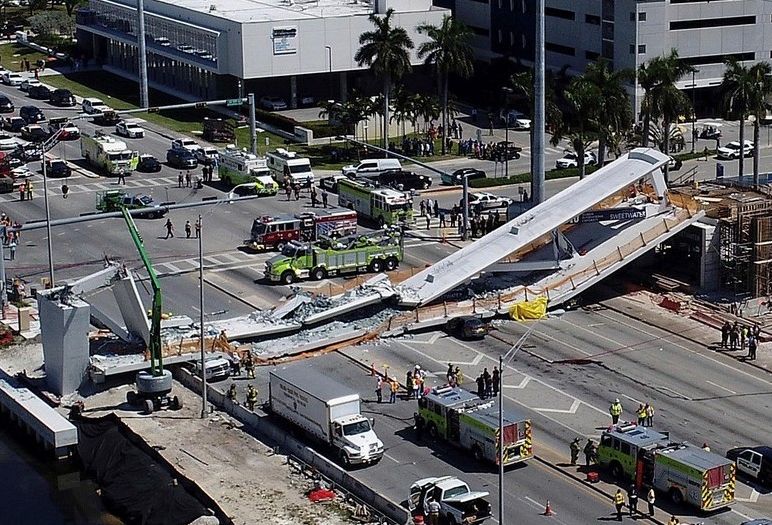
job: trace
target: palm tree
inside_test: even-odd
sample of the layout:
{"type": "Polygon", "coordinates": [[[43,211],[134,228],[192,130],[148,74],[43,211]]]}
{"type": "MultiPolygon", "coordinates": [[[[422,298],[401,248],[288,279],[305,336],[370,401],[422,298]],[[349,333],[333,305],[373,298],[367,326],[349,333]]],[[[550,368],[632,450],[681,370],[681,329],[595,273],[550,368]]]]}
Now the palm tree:
{"type": "Polygon", "coordinates": [[[418,47],[418,58],[424,58],[427,65],[434,65],[438,72],[441,84],[442,114],[442,155],[446,152],[446,140],[448,121],[448,89],[449,77],[451,73],[466,78],[470,77],[473,71],[473,54],[471,44],[471,31],[460,21],[450,16],[445,15],[440,26],[426,25],[421,25],[417,27],[418,32],[426,34],[430,39],[418,47]]]}
{"type": "Polygon", "coordinates": [[[551,140],[552,145],[557,146],[564,137],[569,140],[577,156],[577,163],[580,173],[580,179],[585,177],[585,168],[584,157],[586,148],[597,135],[599,117],[601,92],[599,88],[583,76],[578,76],[571,80],[568,86],[562,93],[564,107],[561,118],[555,127],[551,140]]]}
{"type": "Polygon", "coordinates": [[[754,89],[751,97],[749,101],[749,111],[754,117],[753,129],[754,143],[753,170],[753,182],[756,187],[758,185],[759,171],[759,143],[760,123],[766,117],[767,107],[766,99],[772,94],[772,67],[768,62],[764,61],[753,65],[750,69],[750,75],[754,80],[754,89]]]}
{"type": "Polygon", "coordinates": [[[598,151],[598,165],[603,167],[607,145],[612,142],[614,136],[630,128],[633,121],[633,115],[628,94],[623,85],[634,78],[633,71],[626,69],[611,71],[606,60],[602,59],[588,65],[584,74],[584,79],[595,85],[601,94],[599,101],[597,117],[599,146],[598,151]]]}
{"type": "Polygon", "coordinates": [[[393,99],[393,109],[392,120],[401,124],[402,130],[402,136],[406,135],[406,122],[411,121],[411,118],[414,112],[414,100],[413,95],[403,88],[399,88],[394,94],[393,99]]]}
{"type": "Polygon", "coordinates": [[[367,65],[376,76],[381,78],[383,82],[383,121],[384,129],[382,142],[384,148],[388,147],[389,111],[389,97],[393,81],[399,79],[411,69],[409,51],[414,45],[406,30],[401,27],[392,27],[393,9],[388,9],[384,16],[373,13],[369,15],[370,22],[375,26],[375,30],[362,33],[359,39],[360,47],[354,57],[359,66],[367,65]]]}
{"type": "MultiPolygon", "coordinates": [[[[764,97],[760,95],[759,75],[763,76],[763,68],[752,72],[752,68],[743,65],[734,58],[730,58],[725,62],[726,66],[722,82],[722,89],[724,93],[724,101],[728,111],[736,115],[740,123],[739,137],[740,147],[740,153],[738,158],[739,168],[739,176],[743,176],[744,168],[744,146],[745,140],[744,127],[745,119],[751,109],[752,105],[764,104],[764,97]]],[[[758,166],[757,156],[754,152],[754,168],[758,166]]],[[[754,170],[754,183],[758,182],[758,173],[754,170]]],[[[758,140],[755,126],[754,128],[754,137],[758,140]]]]}
{"type": "MultiPolygon", "coordinates": [[[[684,76],[694,70],[692,66],[680,60],[676,49],[671,49],[669,54],[653,58],[649,61],[646,74],[652,77],[646,79],[650,86],[650,98],[647,110],[652,118],[662,119],[663,141],[663,153],[669,155],[670,137],[671,126],[677,122],[679,115],[686,114],[691,114],[692,110],[690,101],[683,92],[676,87],[676,83],[684,76]]],[[[665,164],[664,169],[665,180],[668,181],[669,171],[668,164],[665,164]]],[[[648,133],[644,133],[643,140],[646,144],[648,140],[648,133]]]]}
{"type": "Polygon", "coordinates": [[[353,90],[348,100],[344,102],[328,101],[320,101],[321,110],[319,114],[319,118],[328,118],[339,123],[343,126],[345,133],[351,135],[356,139],[356,128],[360,122],[368,118],[369,106],[369,99],[364,98],[356,91],[353,90]]]}
{"type": "Polygon", "coordinates": [[[421,94],[417,94],[415,98],[415,107],[416,115],[422,117],[424,121],[424,131],[428,130],[428,124],[434,119],[440,116],[442,109],[436,96],[421,94]]]}
{"type": "Polygon", "coordinates": [[[655,112],[653,96],[653,90],[657,83],[655,72],[650,66],[649,62],[640,65],[637,74],[637,81],[643,90],[644,94],[641,105],[641,112],[643,116],[643,127],[641,139],[641,144],[644,148],[648,146],[651,121],[652,117],[655,112]]]}

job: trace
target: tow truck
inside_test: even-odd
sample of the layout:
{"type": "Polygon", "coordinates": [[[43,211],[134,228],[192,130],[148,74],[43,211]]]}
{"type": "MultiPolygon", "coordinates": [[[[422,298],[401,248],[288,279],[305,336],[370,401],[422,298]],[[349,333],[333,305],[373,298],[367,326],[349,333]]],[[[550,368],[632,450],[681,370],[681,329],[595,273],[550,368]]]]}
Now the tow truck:
{"type": "Polygon", "coordinates": [[[292,241],[284,246],[281,254],[273,257],[267,261],[264,274],[269,281],[288,285],[300,279],[322,280],[327,277],[347,273],[369,272],[378,273],[385,269],[390,271],[396,269],[404,256],[402,237],[399,232],[391,228],[365,235],[354,235],[337,239],[323,239],[315,243],[292,241]]]}
{"type": "Polygon", "coordinates": [[[153,201],[152,197],[142,194],[131,194],[118,190],[105,190],[97,193],[96,209],[101,212],[111,212],[120,211],[124,208],[131,210],[136,210],[140,209],[145,210],[135,216],[154,219],[162,217],[168,212],[167,208],[161,206],[153,201]]]}
{"type": "MultiPolygon", "coordinates": [[[[488,461],[499,465],[499,417],[498,400],[483,400],[469,391],[456,387],[446,386],[432,389],[429,394],[419,399],[419,415],[432,438],[440,437],[462,449],[470,451],[477,461],[488,461]]],[[[504,442],[503,461],[505,466],[525,461],[533,457],[532,426],[530,419],[516,410],[504,409],[504,442]]]]}
{"type": "Polygon", "coordinates": [[[672,442],[668,434],[631,423],[626,423],[612,426],[602,433],[598,453],[598,461],[601,466],[608,468],[612,475],[620,481],[632,479],[641,494],[644,487],[651,487],[667,495],[676,504],[685,503],[696,507],[702,511],[713,511],[734,503],[736,477],[735,466],[732,461],[693,444],[672,442]]]}
{"type": "Polygon", "coordinates": [[[244,241],[244,247],[251,250],[281,249],[291,241],[313,242],[323,237],[337,238],[355,234],[357,230],[357,215],[355,211],[339,208],[333,208],[301,213],[259,217],[254,220],[250,234],[250,238],[244,241]]]}

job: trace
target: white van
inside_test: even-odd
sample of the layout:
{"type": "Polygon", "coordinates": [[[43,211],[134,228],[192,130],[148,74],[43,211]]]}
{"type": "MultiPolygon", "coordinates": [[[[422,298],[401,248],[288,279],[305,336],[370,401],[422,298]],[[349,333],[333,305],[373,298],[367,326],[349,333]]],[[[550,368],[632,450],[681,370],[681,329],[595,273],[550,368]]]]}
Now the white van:
{"type": "Polygon", "coordinates": [[[402,169],[399,159],[391,158],[380,158],[378,159],[370,159],[364,160],[358,165],[349,165],[342,168],[342,174],[350,177],[354,177],[362,175],[378,175],[385,171],[402,169]]]}
{"type": "Polygon", "coordinates": [[[267,165],[276,181],[283,185],[287,179],[292,185],[297,184],[304,187],[310,187],[314,182],[314,175],[311,168],[310,159],[306,157],[299,157],[295,152],[291,152],[283,148],[278,148],[274,151],[266,153],[266,157],[267,165]]]}
{"type": "Polygon", "coordinates": [[[105,111],[110,109],[101,99],[95,98],[84,98],[82,102],[82,111],[88,114],[101,113],[105,111]]]}

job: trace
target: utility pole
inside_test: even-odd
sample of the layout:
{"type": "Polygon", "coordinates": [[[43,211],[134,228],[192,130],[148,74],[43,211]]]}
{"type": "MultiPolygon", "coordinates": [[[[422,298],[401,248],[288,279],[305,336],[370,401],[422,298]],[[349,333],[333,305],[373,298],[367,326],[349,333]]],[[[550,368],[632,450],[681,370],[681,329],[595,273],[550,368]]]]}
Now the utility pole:
{"type": "Polygon", "coordinates": [[[545,60],[544,56],[545,34],[544,18],[545,8],[545,0],[537,0],[535,52],[534,93],[534,138],[532,148],[533,163],[531,185],[531,198],[535,206],[544,201],[545,168],[544,164],[545,144],[545,60]]]}
{"type": "Polygon", "coordinates": [[[463,194],[462,201],[463,206],[462,215],[463,224],[462,229],[462,240],[468,240],[469,212],[468,180],[468,175],[464,173],[462,181],[463,194]]]}
{"type": "Polygon", "coordinates": [[[252,154],[256,155],[258,154],[256,122],[256,114],[255,97],[254,93],[249,93],[248,96],[249,110],[250,132],[250,149],[252,154]]]}
{"type": "Polygon", "coordinates": [[[138,0],[138,43],[139,65],[140,102],[140,106],[144,108],[149,107],[149,96],[147,72],[147,63],[145,33],[144,0],[138,0]]]}
{"type": "Polygon", "coordinates": [[[204,315],[204,287],[203,264],[203,228],[202,217],[199,213],[197,226],[198,240],[199,258],[198,262],[199,266],[199,290],[200,330],[201,377],[202,381],[202,400],[201,419],[207,418],[208,412],[206,371],[205,364],[205,338],[204,315]]]}

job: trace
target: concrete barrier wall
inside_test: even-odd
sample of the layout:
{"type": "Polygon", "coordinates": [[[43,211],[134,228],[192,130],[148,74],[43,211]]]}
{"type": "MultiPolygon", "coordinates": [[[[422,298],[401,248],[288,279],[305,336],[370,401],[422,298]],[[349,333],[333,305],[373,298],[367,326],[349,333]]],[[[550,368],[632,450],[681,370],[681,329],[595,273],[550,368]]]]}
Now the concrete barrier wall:
{"type": "MultiPolygon", "coordinates": [[[[225,394],[207,383],[208,401],[252,429],[272,445],[278,445],[285,454],[293,455],[315,468],[323,475],[350,492],[394,522],[400,525],[409,523],[410,516],[408,510],[390,499],[374,491],[356,479],[343,469],[270,422],[265,416],[259,415],[242,405],[233,403],[226,398],[225,394]]],[[[197,393],[201,393],[201,379],[184,368],[179,368],[175,373],[176,378],[183,384],[197,393]]]]}

